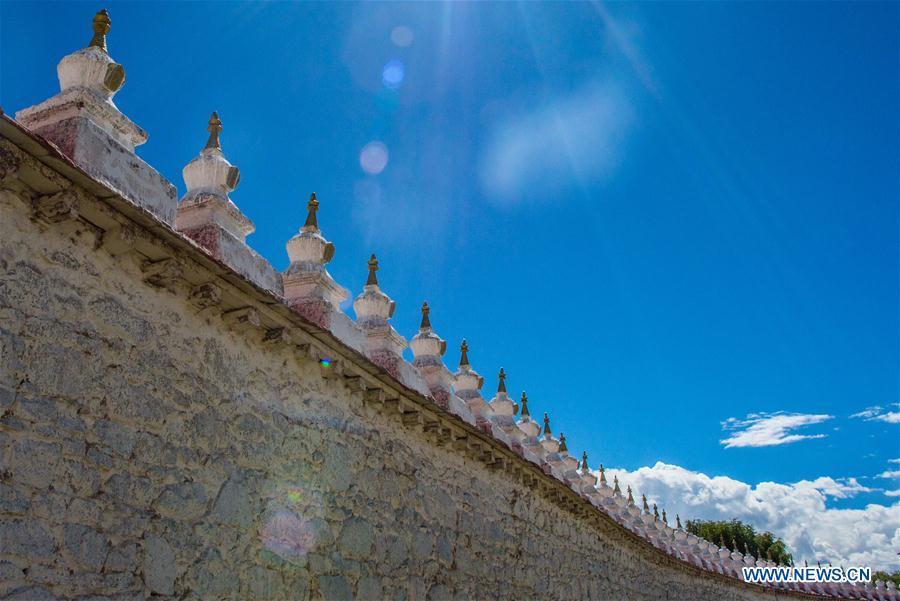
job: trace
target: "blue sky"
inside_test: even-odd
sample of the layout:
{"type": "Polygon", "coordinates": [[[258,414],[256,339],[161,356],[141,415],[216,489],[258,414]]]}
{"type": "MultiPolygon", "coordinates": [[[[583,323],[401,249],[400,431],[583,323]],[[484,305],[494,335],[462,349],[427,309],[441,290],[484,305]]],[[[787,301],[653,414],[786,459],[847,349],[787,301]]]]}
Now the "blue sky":
{"type": "MultiPolygon", "coordinates": [[[[362,289],[369,253],[379,254],[381,286],[399,305],[393,323],[408,338],[416,331],[422,299],[428,300],[435,329],[448,340],[447,363],[455,368],[459,339],[468,338],[473,366],[486,376],[485,391],[494,391],[498,367],[505,367],[511,390],[527,389],[533,412],[548,411],[574,447],[599,462],[632,471],[662,463],[750,484],[813,482],[826,476],[845,488],[815,487],[832,511],[888,506],[888,526],[898,541],[897,478],[877,476],[899,469],[898,386],[898,215],[900,147],[900,4],[834,3],[473,4],[111,3],[110,54],[126,68],[127,80],[115,103],[151,136],[137,152],[184,192],[181,168],[202,148],[209,111],[220,112],[224,153],[243,173],[232,199],[257,225],[249,243],[281,270],[288,264],[284,244],[303,222],[309,191],[318,192],[320,225],[338,249],[329,270],[354,296],[362,289]]],[[[9,114],[58,92],[54,66],[63,55],[87,45],[95,3],[2,3],[0,13],[0,103],[9,114]]]]}

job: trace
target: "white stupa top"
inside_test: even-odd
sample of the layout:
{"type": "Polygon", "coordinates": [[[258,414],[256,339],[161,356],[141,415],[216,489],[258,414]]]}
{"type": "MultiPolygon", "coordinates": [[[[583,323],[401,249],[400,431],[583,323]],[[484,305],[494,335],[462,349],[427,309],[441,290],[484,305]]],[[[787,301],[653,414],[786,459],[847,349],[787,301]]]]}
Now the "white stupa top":
{"type": "Polygon", "coordinates": [[[217,113],[213,111],[208,122],[209,139],[202,151],[183,168],[183,177],[188,190],[182,199],[176,225],[179,230],[191,229],[212,223],[216,223],[242,242],[256,229],[253,224],[230,199],[229,193],[235,189],[240,180],[240,171],[225,158],[219,142],[219,135],[222,130],[222,123],[217,113]]]}
{"type": "Polygon", "coordinates": [[[540,425],[531,418],[527,403],[528,401],[526,393],[523,391],[520,402],[521,404],[520,418],[517,423],[518,428],[521,430],[525,439],[535,439],[539,435],[541,430],[540,425]]]}
{"type": "Polygon", "coordinates": [[[335,282],[324,266],[334,257],[335,247],[321,235],[317,219],[317,213],[319,204],[314,191],[307,204],[308,214],[305,222],[297,234],[288,241],[286,246],[290,261],[290,265],[285,272],[285,296],[293,298],[310,296],[327,300],[334,311],[339,311],[341,303],[349,297],[349,291],[335,282]]]}
{"type": "Polygon", "coordinates": [[[353,304],[359,325],[363,327],[370,327],[386,326],[389,320],[393,315],[395,308],[395,304],[379,287],[376,273],[378,269],[378,262],[376,257],[373,253],[368,262],[369,274],[362,293],[356,298],[353,304]]]}
{"type": "Polygon", "coordinates": [[[544,417],[543,437],[540,442],[542,446],[547,454],[558,453],[560,448],[559,441],[553,437],[550,428],[550,424],[549,415],[545,412],[544,417]]]}
{"type": "Polygon", "coordinates": [[[467,342],[463,340],[461,346],[461,355],[458,369],[454,376],[454,386],[456,394],[461,398],[466,401],[482,398],[480,390],[483,385],[483,377],[478,374],[470,365],[468,357],[468,347],[467,342]]]}
{"type": "Polygon", "coordinates": [[[413,364],[417,366],[432,365],[443,365],[441,358],[446,351],[446,342],[434,333],[429,318],[430,309],[425,301],[422,306],[422,318],[418,332],[410,341],[409,345],[413,353],[414,359],[413,364]]]}
{"type": "Polygon", "coordinates": [[[17,119],[27,125],[39,119],[41,126],[68,118],[79,112],[88,113],[92,121],[106,132],[130,152],[148,140],[147,133],[121,113],[112,100],[116,92],[121,89],[125,81],[125,69],[110,57],[106,43],[106,34],[110,31],[111,22],[107,9],[102,9],[93,18],[93,36],[88,46],[63,57],[57,66],[60,93],[43,103],[18,112],[17,119]],[[81,101],[77,105],[69,106],[70,101],[77,99],[81,101]]]}
{"type": "Polygon", "coordinates": [[[505,382],[506,378],[506,374],[503,368],[501,368],[498,375],[498,389],[496,394],[491,400],[489,404],[491,412],[494,416],[509,418],[511,420],[518,410],[517,404],[510,399],[508,395],[505,382]]]}

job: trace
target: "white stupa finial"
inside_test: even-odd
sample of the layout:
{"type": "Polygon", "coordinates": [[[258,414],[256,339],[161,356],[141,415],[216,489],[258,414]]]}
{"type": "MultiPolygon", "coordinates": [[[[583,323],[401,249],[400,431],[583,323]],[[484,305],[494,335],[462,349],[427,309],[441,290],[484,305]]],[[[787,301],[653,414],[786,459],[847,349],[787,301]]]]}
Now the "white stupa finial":
{"type": "Polygon", "coordinates": [[[221,149],[220,136],[222,129],[222,122],[217,112],[213,111],[208,121],[207,128],[209,135],[205,145],[198,155],[183,168],[183,175],[187,191],[180,204],[176,220],[176,229],[185,231],[211,224],[218,225],[243,243],[246,237],[255,230],[253,223],[246,217],[230,199],[229,193],[236,188],[240,180],[240,171],[226,159],[221,149]]]}
{"type": "MultiPolygon", "coordinates": [[[[452,375],[449,370],[444,364],[442,358],[446,350],[446,342],[435,333],[430,320],[431,307],[424,300],[421,307],[421,320],[418,332],[409,342],[414,358],[412,363],[419,371],[425,379],[432,397],[437,404],[446,409],[450,408],[452,389],[452,375]]],[[[456,403],[463,405],[460,400],[456,398],[456,403]]],[[[461,410],[460,406],[455,410],[461,410]]]]}
{"type": "MultiPolygon", "coordinates": [[[[125,84],[125,70],[109,56],[106,39],[111,27],[111,20],[105,8],[96,13],[92,20],[93,36],[88,46],[63,58],[57,69],[61,91],[77,88],[87,89],[105,100],[111,101],[112,96],[125,84]]],[[[147,140],[145,135],[143,140],[133,140],[137,146],[147,140]]]]}
{"type": "Polygon", "coordinates": [[[393,315],[396,307],[395,302],[381,290],[376,273],[379,269],[379,261],[373,252],[367,262],[368,276],[362,292],[354,300],[353,306],[357,319],[357,324],[366,337],[365,353],[372,361],[399,378],[399,368],[402,353],[408,342],[390,325],[389,321],[393,315]]]}
{"type": "Polygon", "coordinates": [[[169,225],[174,221],[177,203],[177,190],[164,177],[135,154],[135,148],[148,141],[148,134],[119,110],[112,98],[125,84],[125,68],[113,60],[108,51],[106,39],[112,25],[109,12],[104,8],[94,15],[92,21],[92,37],[87,46],[65,56],[58,62],[57,69],[60,91],[52,97],[17,112],[16,119],[20,125],[50,141],[78,167],[134,204],[151,213],[169,225]]]}

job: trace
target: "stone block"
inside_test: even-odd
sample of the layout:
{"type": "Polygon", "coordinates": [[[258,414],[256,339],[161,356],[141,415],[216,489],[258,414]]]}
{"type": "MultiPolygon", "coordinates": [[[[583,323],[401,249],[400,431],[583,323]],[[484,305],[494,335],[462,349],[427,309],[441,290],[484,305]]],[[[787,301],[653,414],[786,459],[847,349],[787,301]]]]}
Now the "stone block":
{"type": "Polygon", "coordinates": [[[35,560],[47,559],[55,554],[56,544],[53,537],[47,527],[39,521],[32,519],[17,519],[1,518],[0,523],[0,539],[5,553],[35,560]]]}
{"type": "Polygon", "coordinates": [[[94,425],[93,431],[101,443],[110,448],[119,456],[123,458],[130,457],[135,445],[137,433],[130,428],[107,420],[97,420],[94,425]]]}
{"type": "Polygon", "coordinates": [[[451,565],[453,557],[452,550],[453,552],[452,546],[449,540],[446,536],[442,535],[437,538],[435,546],[437,557],[444,565],[449,566],[451,565]]]}
{"type": "Polygon", "coordinates": [[[324,460],[323,473],[323,477],[326,481],[334,490],[339,492],[347,490],[353,482],[353,469],[352,456],[346,447],[342,445],[329,445],[323,449],[324,460]]]}
{"type": "Polygon", "coordinates": [[[421,561],[431,556],[432,550],[434,543],[434,537],[432,533],[420,527],[416,532],[414,539],[414,545],[413,552],[417,560],[421,561]]]}
{"type": "Polygon", "coordinates": [[[342,554],[347,557],[354,558],[365,559],[369,557],[371,553],[374,540],[374,532],[372,526],[366,521],[360,518],[352,518],[346,522],[342,530],[339,540],[339,547],[342,554]]]}
{"type": "Polygon", "coordinates": [[[224,563],[218,551],[209,549],[204,555],[197,566],[193,577],[197,591],[206,597],[215,598],[223,598],[226,594],[230,594],[237,590],[239,585],[238,571],[224,563]]]}
{"type": "Polygon", "coordinates": [[[341,575],[325,575],[317,577],[318,586],[322,601],[353,601],[352,591],[349,583],[345,577],[341,575]]]}
{"type": "Polygon", "coordinates": [[[57,479],[58,475],[57,469],[61,460],[61,451],[59,445],[30,439],[20,439],[12,443],[10,464],[15,478],[20,482],[41,489],[46,489],[57,479]]]}
{"type": "Polygon", "coordinates": [[[10,387],[0,385],[0,415],[6,412],[6,411],[11,405],[15,397],[15,390],[10,387]]]}
{"type": "Polygon", "coordinates": [[[0,481],[0,512],[8,514],[23,514],[29,509],[29,500],[26,495],[7,484],[0,481]]]}
{"type": "Polygon", "coordinates": [[[143,476],[135,476],[129,473],[119,473],[111,475],[101,487],[102,490],[122,504],[134,507],[145,507],[149,506],[155,495],[152,481],[148,478],[143,476]]]}
{"type": "Polygon", "coordinates": [[[258,512],[258,504],[251,488],[251,484],[246,475],[240,472],[234,472],[223,485],[215,502],[212,515],[215,519],[223,523],[246,528],[252,523],[258,512]]]}
{"type": "Polygon", "coordinates": [[[108,572],[120,572],[131,571],[140,563],[139,558],[140,548],[137,543],[131,541],[127,541],[119,544],[109,550],[103,569],[108,572]]]}
{"type": "Polygon", "coordinates": [[[143,576],[145,585],[152,592],[164,595],[174,595],[174,585],[176,574],[175,556],[169,543],[164,539],[155,535],[151,535],[146,538],[144,546],[143,576]]]}
{"type": "Polygon", "coordinates": [[[194,520],[202,516],[206,511],[208,499],[205,487],[198,483],[192,482],[183,482],[166,486],[153,505],[154,509],[161,515],[175,519],[184,520],[194,520]]]}
{"type": "Polygon", "coordinates": [[[108,541],[105,536],[92,528],[79,524],[65,524],[64,529],[64,541],[65,547],[70,556],[83,568],[98,572],[103,566],[107,556],[108,548],[108,541]]]}
{"type": "Polygon", "coordinates": [[[249,589],[254,599],[275,599],[283,597],[286,593],[282,589],[282,579],[279,572],[259,566],[255,566],[249,569],[247,576],[247,580],[249,589]]]}
{"type": "Polygon", "coordinates": [[[355,598],[359,601],[373,601],[383,599],[383,590],[382,579],[377,576],[365,576],[358,581],[357,588],[357,593],[355,598]]]}
{"type": "Polygon", "coordinates": [[[441,583],[437,583],[430,588],[426,597],[427,601],[450,601],[452,597],[451,591],[446,585],[441,583]]]}

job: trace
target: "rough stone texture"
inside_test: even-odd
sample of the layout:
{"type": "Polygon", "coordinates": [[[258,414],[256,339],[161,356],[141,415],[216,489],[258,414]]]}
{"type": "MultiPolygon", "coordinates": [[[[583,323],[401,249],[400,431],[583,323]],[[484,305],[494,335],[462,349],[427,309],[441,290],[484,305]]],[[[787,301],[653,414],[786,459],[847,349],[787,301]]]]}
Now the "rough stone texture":
{"type": "Polygon", "coordinates": [[[143,577],[146,587],[152,592],[167,595],[172,595],[174,591],[174,583],[176,575],[175,555],[170,545],[162,537],[151,535],[145,541],[144,550],[143,577]]]}
{"type": "Polygon", "coordinates": [[[260,336],[229,328],[219,316],[188,303],[189,288],[169,290],[144,283],[140,255],[113,256],[98,248],[89,225],[77,221],[51,225],[32,220],[29,198],[9,191],[8,177],[0,194],[0,454],[0,599],[142,599],[152,594],[182,599],[256,598],[305,600],[310,599],[775,599],[777,595],[702,572],[660,554],[608,520],[594,520],[568,509],[517,477],[484,464],[385,413],[375,412],[339,378],[324,378],[318,365],[286,345],[265,345],[260,336]]]}

